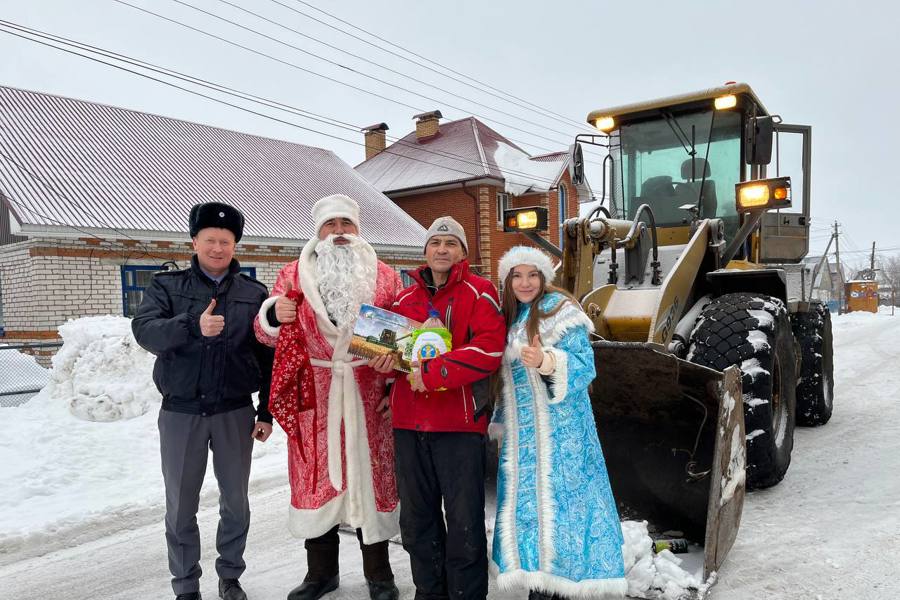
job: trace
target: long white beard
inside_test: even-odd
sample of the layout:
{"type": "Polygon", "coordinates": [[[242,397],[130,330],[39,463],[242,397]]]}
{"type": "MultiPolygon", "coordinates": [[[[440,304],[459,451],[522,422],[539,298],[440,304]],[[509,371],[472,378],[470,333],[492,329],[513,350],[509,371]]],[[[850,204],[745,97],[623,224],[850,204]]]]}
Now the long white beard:
{"type": "Polygon", "coordinates": [[[355,324],[362,303],[371,302],[374,296],[376,274],[374,265],[368,266],[364,258],[365,242],[356,235],[345,234],[341,236],[351,243],[344,245],[334,245],[335,235],[330,235],[316,245],[316,272],[320,295],[329,316],[340,329],[355,324]]]}

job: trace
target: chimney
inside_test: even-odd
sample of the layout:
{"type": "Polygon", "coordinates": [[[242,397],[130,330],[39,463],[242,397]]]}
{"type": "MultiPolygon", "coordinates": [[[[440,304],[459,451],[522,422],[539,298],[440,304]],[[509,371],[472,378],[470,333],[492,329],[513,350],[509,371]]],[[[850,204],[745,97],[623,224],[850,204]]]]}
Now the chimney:
{"type": "Polygon", "coordinates": [[[439,134],[439,119],[443,117],[439,110],[418,114],[413,117],[416,121],[416,133],[417,141],[422,142],[427,141],[435,137],[439,134]]]}
{"type": "Polygon", "coordinates": [[[385,149],[386,145],[386,136],[385,132],[389,129],[387,124],[382,122],[367,127],[362,129],[365,140],[365,160],[368,160],[375,156],[385,149]]]}

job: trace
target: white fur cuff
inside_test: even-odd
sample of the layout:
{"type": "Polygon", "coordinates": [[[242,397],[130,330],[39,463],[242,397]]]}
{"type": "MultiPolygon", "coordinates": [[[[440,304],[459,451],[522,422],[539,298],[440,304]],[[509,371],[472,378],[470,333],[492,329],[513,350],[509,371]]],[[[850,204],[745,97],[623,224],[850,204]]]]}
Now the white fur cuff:
{"type": "Polygon", "coordinates": [[[568,394],[568,370],[567,365],[568,357],[567,353],[556,348],[550,348],[546,350],[552,354],[555,359],[555,368],[551,376],[551,393],[547,404],[555,404],[561,402],[568,394]]]}
{"type": "Polygon", "coordinates": [[[272,296],[263,302],[259,311],[258,315],[260,327],[266,334],[274,338],[277,338],[280,332],[280,326],[274,327],[270,324],[267,318],[267,312],[275,303],[280,296],[272,296]]]}

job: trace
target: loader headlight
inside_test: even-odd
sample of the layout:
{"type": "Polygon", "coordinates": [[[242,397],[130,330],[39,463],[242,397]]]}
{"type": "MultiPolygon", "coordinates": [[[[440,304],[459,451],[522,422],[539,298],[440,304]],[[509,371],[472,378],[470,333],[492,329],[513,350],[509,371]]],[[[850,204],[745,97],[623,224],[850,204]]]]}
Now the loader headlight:
{"type": "Polygon", "coordinates": [[[614,129],[615,125],[615,118],[609,116],[597,118],[594,122],[594,125],[597,129],[606,133],[614,129]]]}
{"type": "Polygon", "coordinates": [[[738,212],[742,213],[776,208],[787,208],[791,206],[790,189],[791,185],[790,176],[770,179],[759,180],[740,183],[736,185],[736,204],[738,212]]]}
{"type": "Polygon", "coordinates": [[[527,208],[513,209],[504,211],[504,232],[525,231],[543,231],[547,229],[548,217],[548,212],[546,208],[540,207],[525,207],[527,208]]]}
{"type": "Polygon", "coordinates": [[[735,95],[730,94],[715,98],[714,103],[715,109],[719,110],[723,110],[735,107],[737,103],[737,99],[735,95]]]}

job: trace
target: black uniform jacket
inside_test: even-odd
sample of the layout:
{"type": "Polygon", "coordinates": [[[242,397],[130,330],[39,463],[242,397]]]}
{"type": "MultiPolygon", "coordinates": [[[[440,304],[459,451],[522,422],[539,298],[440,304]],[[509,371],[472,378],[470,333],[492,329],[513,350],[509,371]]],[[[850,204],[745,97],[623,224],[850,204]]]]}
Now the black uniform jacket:
{"type": "Polygon", "coordinates": [[[144,293],[143,300],[132,322],[133,333],[140,346],[157,356],[153,374],[154,382],[163,397],[162,409],[205,416],[241,408],[252,404],[251,394],[259,390],[258,420],[272,422],[268,404],[274,350],[256,341],[252,322],[268,294],[265,285],[239,271],[239,263],[232,259],[228,274],[219,284],[203,274],[195,255],[190,268],[179,271],[157,273],[144,293]],[[199,319],[213,297],[218,301],[212,314],[225,316],[225,329],[215,337],[203,337],[200,331],[199,319]]]}

